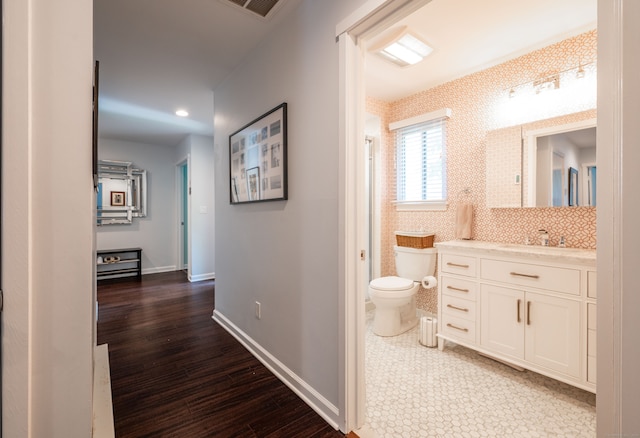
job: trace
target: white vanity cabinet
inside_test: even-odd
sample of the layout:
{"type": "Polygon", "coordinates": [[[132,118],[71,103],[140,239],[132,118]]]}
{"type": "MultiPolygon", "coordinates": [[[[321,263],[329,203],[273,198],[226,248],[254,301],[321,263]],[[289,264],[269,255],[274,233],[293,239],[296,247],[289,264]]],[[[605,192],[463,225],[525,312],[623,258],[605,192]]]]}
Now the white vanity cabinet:
{"type": "Polygon", "coordinates": [[[591,292],[595,287],[595,251],[500,244],[470,241],[438,242],[440,287],[439,292],[439,328],[440,348],[444,348],[445,341],[451,341],[520,367],[526,368],[588,390],[595,392],[595,323],[596,297],[591,292]]]}

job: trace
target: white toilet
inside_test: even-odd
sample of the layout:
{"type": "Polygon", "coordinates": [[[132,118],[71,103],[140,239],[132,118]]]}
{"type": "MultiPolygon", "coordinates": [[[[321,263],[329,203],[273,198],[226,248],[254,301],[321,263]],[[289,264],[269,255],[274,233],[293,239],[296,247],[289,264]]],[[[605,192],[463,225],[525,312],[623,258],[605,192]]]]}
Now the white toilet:
{"type": "Polygon", "coordinates": [[[415,296],[423,279],[434,274],[437,254],[436,248],[417,249],[408,247],[394,246],[395,264],[398,276],[381,277],[370,282],[369,289],[370,300],[376,305],[373,324],[373,332],[380,336],[396,336],[416,326],[418,319],[416,315],[415,296]]]}

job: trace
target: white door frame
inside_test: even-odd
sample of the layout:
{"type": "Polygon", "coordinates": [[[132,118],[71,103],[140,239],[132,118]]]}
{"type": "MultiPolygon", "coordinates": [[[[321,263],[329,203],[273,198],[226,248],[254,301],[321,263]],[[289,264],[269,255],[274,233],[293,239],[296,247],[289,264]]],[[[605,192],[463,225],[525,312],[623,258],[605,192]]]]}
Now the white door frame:
{"type": "Polygon", "coordinates": [[[362,38],[386,27],[423,6],[432,0],[369,0],[335,27],[339,46],[339,133],[341,157],[339,175],[345,175],[340,184],[345,190],[339,212],[344,221],[342,226],[344,240],[343,253],[340,262],[344,268],[341,272],[341,280],[344,286],[344,301],[341,307],[343,314],[345,347],[341,354],[344,372],[341,376],[340,386],[344,389],[342,405],[345,411],[341,416],[344,422],[345,431],[356,430],[364,425],[366,400],[364,374],[365,293],[363,277],[364,261],[360,258],[366,237],[360,224],[367,220],[364,200],[364,149],[362,145],[364,138],[365,94],[362,78],[364,74],[364,56],[362,38]]]}
{"type": "Polygon", "coordinates": [[[190,153],[187,156],[176,163],[175,168],[176,206],[177,244],[177,266],[178,270],[183,270],[185,265],[184,260],[184,247],[185,242],[187,246],[188,257],[186,265],[188,278],[191,278],[192,259],[190,250],[191,232],[191,198],[187,194],[187,242],[184,241],[184,234],[181,226],[183,205],[184,181],[182,173],[182,168],[185,164],[187,167],[188,190],[190,189],[191,179],[190,153]]]}

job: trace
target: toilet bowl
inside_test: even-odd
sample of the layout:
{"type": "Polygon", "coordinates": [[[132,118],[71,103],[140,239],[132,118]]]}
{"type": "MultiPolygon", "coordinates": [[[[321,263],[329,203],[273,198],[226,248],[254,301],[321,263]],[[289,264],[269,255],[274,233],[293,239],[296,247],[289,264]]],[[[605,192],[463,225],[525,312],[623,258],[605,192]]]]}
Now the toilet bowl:
{"type": "Polygon", "coordinates": [[[415,296],[420,286],[421,282],[425,277],[433,275],[435,268],[435,261],[437,254],[435,248],[426,248],[420,249],[394,246],[396,268],[398,276],[381,277],[370,282],[368,291],[371,300],[375,306],[373,325],[373,333],[380,336],[394,336],[404,333],[417,325],[418,321],[416,310],[415,296]]]}
{"type": "Polygon", "coordinates": [[[415,299],[415,295],[419,288],[419,283],[404,278],[393,276],[373,280],[369,286],[369,295],[372,301],[376,305],[373,326],[373,331],[376,335],[383,336],[395,336],[405,332],[416,326],[418,319],[416,315],[415,299]]]}

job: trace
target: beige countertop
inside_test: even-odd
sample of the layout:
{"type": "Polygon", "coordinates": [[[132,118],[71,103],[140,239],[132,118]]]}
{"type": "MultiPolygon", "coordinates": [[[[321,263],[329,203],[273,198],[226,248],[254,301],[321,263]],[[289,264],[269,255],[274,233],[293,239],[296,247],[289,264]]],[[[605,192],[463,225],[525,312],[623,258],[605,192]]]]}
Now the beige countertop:
{"type": "Polygon", "coordinates": [[[539,245],[526,245],[503,243],[469,240],[451,240],[453,241],[438,242],[434,244],[438,249],[455,250],[462,250],[470,252],[501,256],[522,256],[534,259],[570,263],[576,263],[587,264],[595,266],[596,260],[596,250],[573,248],[547,247],[539,245]]]}

